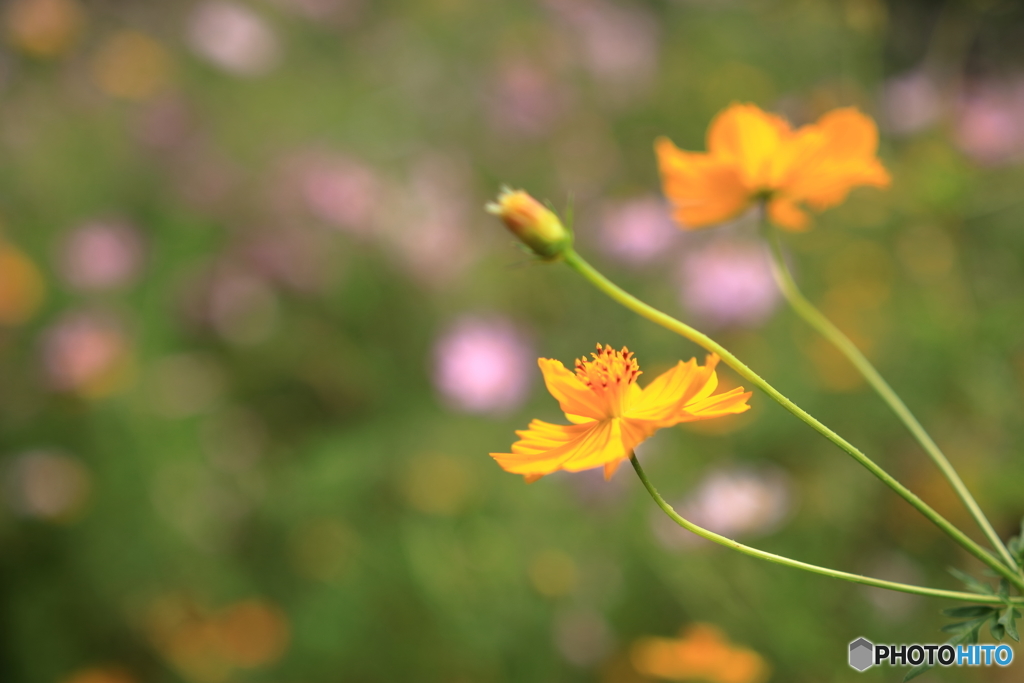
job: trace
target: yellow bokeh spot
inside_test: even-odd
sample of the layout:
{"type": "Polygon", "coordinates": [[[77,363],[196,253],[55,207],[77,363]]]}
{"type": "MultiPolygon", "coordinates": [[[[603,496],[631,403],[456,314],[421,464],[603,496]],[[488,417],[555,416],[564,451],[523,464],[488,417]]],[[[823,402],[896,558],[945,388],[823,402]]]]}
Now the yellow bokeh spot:
{"type": "Polygon", "coordinates": [[[948,234],[938,227],[926,226],[916,226],[901,232],[897,242],[897,252],[901,263],[912,277],[921,284],[934,284],[949,276],[956,263],[956,245],[948,234]]]}
{"type": "Polygon", "coordinates": [[[562,551],[554,549],[550,549],[541,552],[534,556],[529,565],[528,573],[531,583],[538,593],[547,597],[555,598],[570,594],[576,589],[579,581],[579,572],[576,564],[570,556],[562,551]]]}
{"type": "Polygon", "coordinates": [[[830,258],[824,272],[831,289],[826,293],[827,305],[832,308],[855,311],[875,309],[881,306],[890,298],[893,278],[893,267],[888,251],[878,244],[867,239],[851,243],[840,250],[838,254],[830,258]]]}
{"type": "Polygon", "coordinates": [[[26,322],[39,308],[43,301],[45,288],[42,276],[35,264],[23,253],[12,245],[0,243],[0,325],[14,326],[26,322]]]}
{"type": "Polygon", "coordinates": [[[82,7],[74,0],[14,0],[8,4],[3,16],[8,42],[16,49],[36,57],[47,58],[59,56],[73,47],[83,29],[85,17],[82,7]]]}
{"type": "Polygon", "coordinates": [[[888,23],[888,11],[885,3],[880,0],[846,0],[843,4],[843,13],[846,24],[852,29],[861,33],[869,34],[879,32],[885,29],[888,23]]]}
{"type": "Polygon", "coordinates": [[[330,518],[320,518],[303,524],[293,531],[290,541],[290,557],[295,570],[304,577],[329,583],[342,578],[351,566],[359,545],[359,540],[354,531],[342,520],[330,518]]]}
{"type": "Polygon", "coordinates": [[[408,462],[401,484],[406,499],[413,508],[424,513],[440,515],[453,515],[463,507],[471,491],[472,477],[464,464],[456,458],[443,454],[430,453],[417,456],[408,462]]]}
{"type": "Polygon", "coordinates": [[[93,58],[92,72],[95,83],[104,92],[111,96],[134,101],[146,100],[166,89],[171,80],[173,65],[171,56],[159,42],[144,33],[129,30],[116,33],[104,43],[93,58]]]}
{"type": "Polygon", "coordinates": [[[110,668],[104,667],[102,668],[91,668],[79,670],[67,678],[63,679],[61,683],[136,683],[136,679],[123,669],[112,667],[110,668]]]}

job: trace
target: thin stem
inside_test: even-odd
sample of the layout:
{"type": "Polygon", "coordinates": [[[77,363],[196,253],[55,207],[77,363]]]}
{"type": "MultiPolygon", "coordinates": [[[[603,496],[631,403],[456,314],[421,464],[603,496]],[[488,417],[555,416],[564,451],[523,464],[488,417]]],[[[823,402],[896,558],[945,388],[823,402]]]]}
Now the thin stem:
{"type": "Polygon", "coordinates": [[[678,320],[650,306],[618,287],[595,269],[570,248],[563,254],[564,261],[597,288],[625,307],[654,322],[694,342],[717,355],[739,374],[793,414],[831,441],[906,500],[926,517],[969,552],[1020,589],[1024,591],[1024,579],[957,528],[858,449],[787,398],[725,348],[706,335],[678,320]]]}
{"type": "MultiPolygon", "coordinates": [[[[813,573],[860,584],[907,593],[987,604],[1004,604],[1004,600],[997,596],[929,588],[883,580],[831,569],[795,560],[747,546],[703,528],[687,520],[678,514],[671,505],[666,502],[650,481],[635,455],[631,455],[631,462],[641,481],[658,506],[674,521],[680,526],[701,537],[744,554],[777,564],[804,570],[813,573]]],[[[1024,604],[1024,598],[1012,598],[1014,604],[1024,604]]]]}
{"type": "Polygon", "coordinates": [[[778,285],[795,312],[837,348],[855,367],[898,417],[939,468],[992,545],[1000,554],[1009,568],[1019,570],[1015,561],[974,498],[948,459],[901,399],[850,339],[845,335],[808,300],[799,289],[784,259],[782,248],[777,232],[764,223],[764,231],[771,248],[773,272],[778,285]]]}

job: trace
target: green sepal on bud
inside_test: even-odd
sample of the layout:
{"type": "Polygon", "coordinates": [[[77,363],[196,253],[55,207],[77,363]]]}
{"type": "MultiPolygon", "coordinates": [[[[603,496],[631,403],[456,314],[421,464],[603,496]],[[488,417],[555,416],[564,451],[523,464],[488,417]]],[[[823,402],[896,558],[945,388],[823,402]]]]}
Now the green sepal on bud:
{"type": "Polygon", "coordinates": [[[504,188],[495,202],[485,205],[488,212],[501,218],[510,231],[517,237],[536,255],[544,260],[556,260],[572,246],[572,235],[555,213],[524,191],[504,188]]]}

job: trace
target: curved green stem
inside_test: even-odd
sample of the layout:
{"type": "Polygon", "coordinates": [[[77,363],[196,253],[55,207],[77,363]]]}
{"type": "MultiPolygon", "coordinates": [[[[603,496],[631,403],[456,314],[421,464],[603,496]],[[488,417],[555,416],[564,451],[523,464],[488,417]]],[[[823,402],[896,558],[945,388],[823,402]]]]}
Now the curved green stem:
{"type": "Polygon", "coordinates": [[[778,234],[765,223],[765,232],[771,248],[773,273],[780,289],[796,313],[838,349],[855,367],[898,417],[939,468],[992,545],[997,550],[1008,567],[1019,570],[1015,561],[974,498],[948,459],[900,398],[858,348],[801,293],[785,262],[778,234]]]}
{"type": "MultiPolygon", "coordinates": [[[[1005,604],[1005,600],[997,596],[929,588],[883,580],[831,569],[795,560],[747,546],[703,528],[687,520],[678,514],[671,505],[666,502],[650,481],[635,455],[631,455],[631,462],[641,481],[658,506],[674,521],[680,526],[701,537],[749,556],[769,561],[773,563],[859,584],[919,595],[986,604],[1005,604]]],[[[1015,604],[1024,604],[1024,598],[1014,598],[1010,600],[1015,604]]]]}
{"type": "Polygon", "coordinates": [[[570,248],[563,253],[563,260],[572,268],[595,286],[620,304],[646,318],[694,342],[717,355],[731,368],[793,414],[831,441],[906,500],[926,517],[969,552],[1020,589],[1024,591],[1024,579],[957,528],[858,449],[787,398],[725,348],[703,333],[639,300],[610,281],[570,248]]]}

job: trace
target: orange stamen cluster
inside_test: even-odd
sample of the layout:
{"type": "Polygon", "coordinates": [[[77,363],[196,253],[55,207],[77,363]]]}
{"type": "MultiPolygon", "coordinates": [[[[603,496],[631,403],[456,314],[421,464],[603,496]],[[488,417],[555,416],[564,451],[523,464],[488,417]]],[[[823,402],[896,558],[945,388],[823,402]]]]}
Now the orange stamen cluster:
{"type": "Polygon", "coordinates": [[[580,358],[576,360],[575,365],[576,375],[579,380],[592,389],[606,389],[612,385],[628,385],[634,383],[641,372],[632,352],[625,346],[620,351],[616,351],[609,345],[603,346],[598,342],[596,352],[591,354],[593,359],[580,358]]]}

